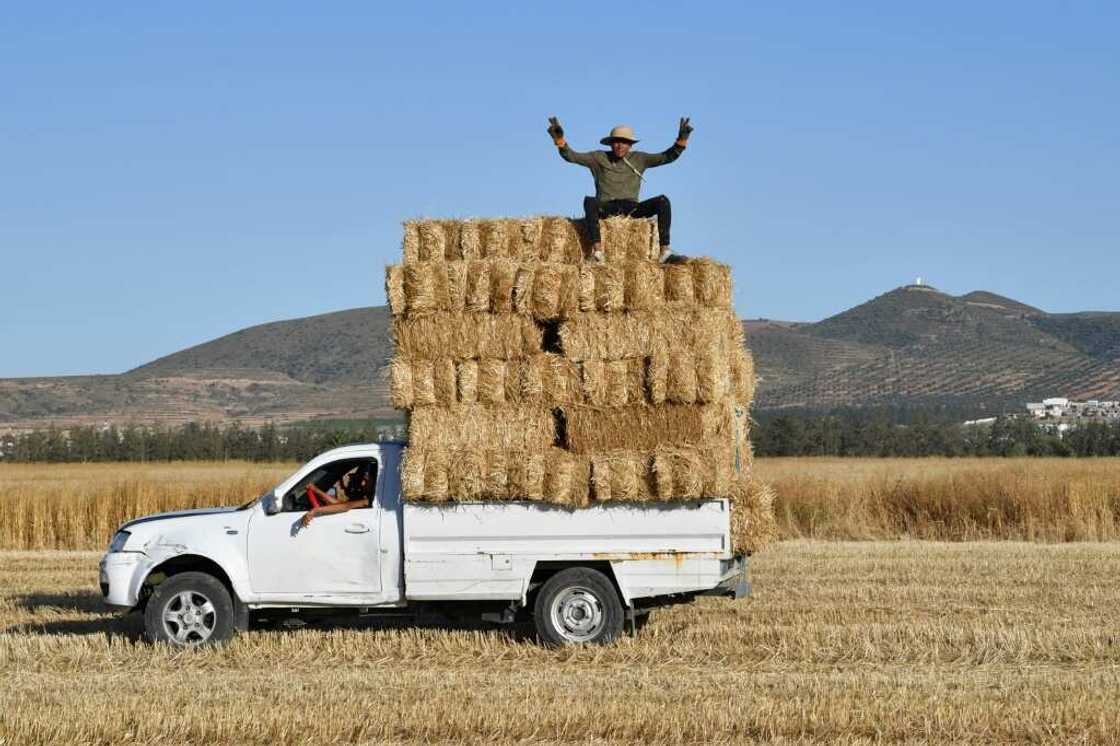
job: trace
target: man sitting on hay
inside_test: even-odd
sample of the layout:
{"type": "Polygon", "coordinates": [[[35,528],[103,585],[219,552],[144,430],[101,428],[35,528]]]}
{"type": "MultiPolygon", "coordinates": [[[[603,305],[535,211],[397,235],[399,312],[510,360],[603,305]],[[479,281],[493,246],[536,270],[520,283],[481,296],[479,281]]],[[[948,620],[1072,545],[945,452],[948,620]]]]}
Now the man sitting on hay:
{"type": "Polygon", "coordinates": [[[647,169],[673,162],[681,155],[693,130],[688,117],[680,119],[678,138],[672,146],[660,153],[648,153],[631,149],[638,141],[631,126],[615,126],[601,143],[610,147],[609,151],[576,152],[569,147],[564,136],[564,131],[556,117],[550,117],[548,131],[564,160],[584,166],[591,170],[595,182],[596,194],[585,198],[584,208],[591,246],[591,256],[594,261],[604,261],[598,219],[623,215],[636,218],[657,217],[662,262],[666,261],[671,254],[670,241],[671,207],[669,199],[663,194],[644,201],[638,201],[643,172],[647,169]]]}

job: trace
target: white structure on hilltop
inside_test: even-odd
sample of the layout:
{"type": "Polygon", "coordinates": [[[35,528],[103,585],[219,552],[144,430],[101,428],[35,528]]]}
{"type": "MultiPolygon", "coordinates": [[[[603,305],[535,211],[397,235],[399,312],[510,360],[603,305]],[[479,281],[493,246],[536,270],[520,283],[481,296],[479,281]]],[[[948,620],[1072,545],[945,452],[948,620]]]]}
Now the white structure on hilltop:
{"type": "Polygon", "coordinates": [[[1093,399],[1085,401],[1076,401],[1063,397],[1045,398],[1042,402],[1032,402],[1026,404],[1026,409],[1029,416],[1038,419],[1104,420],[1120,420],[1120,401],[1105,401],[1093,399]]]}

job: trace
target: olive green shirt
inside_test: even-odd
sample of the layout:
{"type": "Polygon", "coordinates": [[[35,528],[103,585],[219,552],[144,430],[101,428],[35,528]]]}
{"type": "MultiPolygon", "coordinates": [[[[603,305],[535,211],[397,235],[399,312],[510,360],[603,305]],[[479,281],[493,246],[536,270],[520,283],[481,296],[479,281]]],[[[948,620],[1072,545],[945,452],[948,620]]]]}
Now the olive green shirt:
{"type": "Polygon", "coordinates": [[[565,143],[559,149],[560,156],[567,161],[585,166],[591,170],[595,183],[597,201],[602,204],[616,200],[638,201],[641,183],[639,175],[647,169],[670,163],[676,160],[685,148],[677,143],[661,153],[650,153],[632,150],[622,159],[616,159],[611,151],[575,152],[565,143]]]}

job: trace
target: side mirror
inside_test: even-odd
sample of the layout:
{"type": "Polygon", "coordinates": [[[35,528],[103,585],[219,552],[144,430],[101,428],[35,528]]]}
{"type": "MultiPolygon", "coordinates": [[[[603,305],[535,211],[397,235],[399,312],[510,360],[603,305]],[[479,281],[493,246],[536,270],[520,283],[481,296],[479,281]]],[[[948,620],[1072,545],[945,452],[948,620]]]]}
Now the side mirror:
{"type": "Polygon", "coordinates": [[[282,511],[282,498],[273,491],[263,496],[262,501],[262,506],[266,515],[274,515],[282,511]]]}

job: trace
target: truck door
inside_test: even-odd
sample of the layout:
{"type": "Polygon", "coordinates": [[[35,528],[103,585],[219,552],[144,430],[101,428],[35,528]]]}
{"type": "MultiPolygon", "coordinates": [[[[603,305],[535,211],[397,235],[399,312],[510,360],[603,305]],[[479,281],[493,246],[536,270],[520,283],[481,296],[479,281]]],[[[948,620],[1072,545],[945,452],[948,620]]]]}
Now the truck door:
{"type": "Polygon", "coordinates": [[[376,602],[381,593],[380,508],[371,494],[369,507],[358,507],[342,513],[318,516],[305,528],[300,522],[312,504],[307,492],[308,483],[335,497],[346,490],[339,484],[356,469],[371,464],[376,470],[372,484],[378,488],[384,477],[375,458],[348,458],[323,464],[303,477],[278,500],[279,511],[269,515],[258,505],[249,523],[247,543],[250,584],[254,593],[261,594],[260,600],[294,601],[299,600],[338,603],[352,602],[356,604],[376,602]]]}

